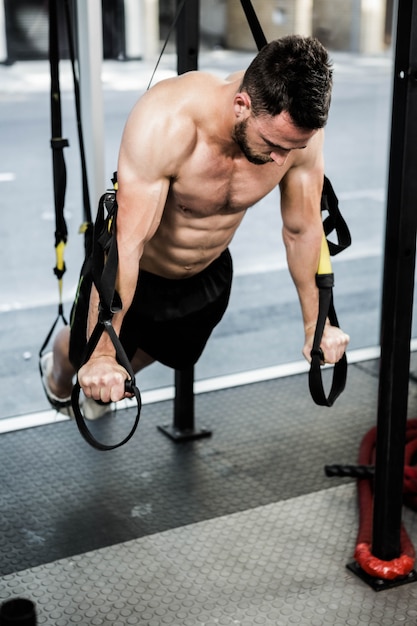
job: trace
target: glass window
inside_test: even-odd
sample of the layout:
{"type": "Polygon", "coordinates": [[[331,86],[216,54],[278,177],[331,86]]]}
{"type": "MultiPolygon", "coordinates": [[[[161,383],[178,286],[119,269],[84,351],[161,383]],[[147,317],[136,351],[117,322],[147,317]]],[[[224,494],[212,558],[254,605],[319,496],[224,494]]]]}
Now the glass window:
{"type": "MultiPolygon", "coordinates": [[[[361,3],[330,0],[265,2],[260,3],[259,16],[268,40],[293,31],[318,36],[328,48],[334,64],[334,86],[331,113],[326,132],[325,152],[326,170],[338,196],[341,210],[352,232],[352,248],[334,259],[335,303],[341,325],[351,335],[351,351],[378,347],[391,99],[392,52],[390,42],[392,3],[381,0],[370,3],[371,13],[359,10],[361,3]]],[[[2,91],[0,99],[2,133],[0,182],[4,207],[0,258],[3,279],[2,318],[2,374],[0,384],[3,399],[0,419],[49,409],[38,376],[37,353],[57,313],[58,286],[52,270],[55,264],[53,186],[50,141],[49,68],[45,38],[47,31],[42,1],[28,16],[26,3],[6,3],[6,19],[0,43],[4,64],[0,66],[2,91]]],[[[255,206],[249,209],[231,245],[234,264],[234,282],[229,308],[213,334],[195,370],[197,381],[302,361],[303,330],[296,292],[288,273],[282,240],[279,190],[275,190],[255,206]]],[[[146,59],[146,45],[159,50],[163,42],[149,40],[143,30],[137,29],[141,41],[123,40],[121,32],[112,35],[112,46],[108,41],[102,72],[103,85],[105,170],[108,182],[117,164],[117,154],[124,123],[137,97],[146,90],[155,62],[146,59]]],[[[256,52],[239,3],[230,1],[206,0],[202,4],[199,68],[224,77],[247,66],[256,52]]],[[[83,218],[80,164],[71,75],[68,59],[61,62],[63,133],[71,145],[64,150],[68,177],[65,214],[69,232],[63,290],[65,313],[68,318],[83,255],[83,238],[77,233],[83,218]]],[[[173,372],[160,365],[153,365],[138,376],[139,387],[144,390],[173,385],[173,372]]],[[[175,49],[172,37],[154,78],[154,83],[177,72],[175,49]]],[[[173,15],[175,2],[160,2],[160,32],[164,34],[173,15]]],[[[128,14],[126,1],[118,23],[128,14]]],[[[108,13],[104,2],[104,22],[108,13]]]]}

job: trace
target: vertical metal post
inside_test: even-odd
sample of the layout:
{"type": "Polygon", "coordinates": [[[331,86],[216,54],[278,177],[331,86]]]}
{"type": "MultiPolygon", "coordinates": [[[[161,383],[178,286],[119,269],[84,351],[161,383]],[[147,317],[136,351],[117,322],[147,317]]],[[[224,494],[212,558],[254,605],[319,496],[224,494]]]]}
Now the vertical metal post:
{"type": "Polygon", "coordinates": [[[104,161],[104,116],[101,74],[103,52],[102,29],[102,17],[101,0],[89,0],[88,2],[76,0],[77,14],[77,26],[80,75],[81,114],[84,136],[90,195],[90,204],[94,207],[105,188],[104,161]]]}
{"type": "MultiPolygon", "coordinates": [[[[175,441],[191,440],[210,436],[211,432],[204,428],[197,430],[195,426],[194,403],[194,366],[182,370],[175,370],[174,426],[164,425],[158,429],[175,441]]],[[[177,70],[178,74],[198,69],[199,35],[199,0],[187,0],[184,5],[178,18],[176,42],[177,48],[177,70]]],[[[179,7],[182,0],[176,0],[179,7]]]]}
{"type": "Polygon", "coordinates": [[[5,11],[4,0],[0,0],[0,63],[5,65],[8,61],[7,42],[6,20],[5,11]]]}
{"type": "Polygon", "coordinates": [[[180,431],[190,430],[194,430],[194,367],[192,366],[185,370],[175,370],[175,390],[176,392],[174,400],[174,427],[180,431]]]}
{"type": "Polygon", "coordinates": [[[196,429],[194,423],[194,367],[190,366],[188,369],[180,370],[175,370],[175,387],[174,410],[174,419],[172,425],[168,425],[158,426],[158,429],[170,438],[177,442],[193,440],[211,436],[212,432],[205,428],[196,429]]]}
{"type": "MultiPolygon", "coordinates": [[[[179,74],[198,69],[198,59],[200,32],[199,26],[200,0],[187,0],[184,5],[178,18],[176,33],[177,59],[177,73],[179,74]]],[[[177,5],[180,5],[181,0],[177,0],[177,5]]]]}
{"type": "Polygon", "coordinates": [[[402,503],[403,473],[409,373],[417,223],[417,3],[406,0],[397,0],[397,25],[394,69],[392,118],[387,207],[381,325],[381,353],[379,387],[374,501],[373,538],[372,553],[381,560],[391,560],[400,556],[400,534],[402,503]]]}

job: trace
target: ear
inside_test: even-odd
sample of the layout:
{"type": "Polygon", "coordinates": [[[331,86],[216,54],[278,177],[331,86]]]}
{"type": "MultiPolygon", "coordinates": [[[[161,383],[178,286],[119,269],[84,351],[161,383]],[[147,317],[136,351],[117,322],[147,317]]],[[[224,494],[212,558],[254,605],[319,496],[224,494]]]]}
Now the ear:
{"type": "Polygon", "coordinates": [[[234,107],[235,113],[237,118],[246,118],[251,109],[251,101],[249,95],[245,92],[240,92],[235,95],[234,100],[234,107]]]}

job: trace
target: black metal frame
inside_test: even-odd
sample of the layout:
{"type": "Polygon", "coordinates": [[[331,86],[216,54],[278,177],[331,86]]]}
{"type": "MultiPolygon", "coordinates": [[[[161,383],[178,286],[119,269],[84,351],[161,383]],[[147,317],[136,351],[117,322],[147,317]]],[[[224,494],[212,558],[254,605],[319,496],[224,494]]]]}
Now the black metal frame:
{"type": "MultiPolygon", "coordinates": [[[[417,4],[408,0],[396,0],[396,31],[392,105],[391,139],[389,166],[381,322],[381,350],[379,383],[374,498],[372,555],[381,560],[390,561],[401,556],[401,539],[403,476],[405,451],[413,303],[417,223],[417,179],[416,175],[417,159],[417,4]]],[[[402,580],[384,581],[367,576],[357,564],[350,564],[349,568],[375,589],[382,589],[417,580],[417,575],[414,571],[402,580]]]]}
{"type": "Polygon", "coordinates": [[[166,424],[158,427],[160,431],[171,439],[176,442],[180,442],[193,440],[211,436],[212,432],[204,427],[197,429],[195,425],[194,383],[194,367],[184,370],[175,370],[175,385],[174,414],[173,425],[166,424]]]}
{"type": "MultiPolygon", "coordinates": [[[[194,366],[187,369],[175,371],[175,385],[174,416],[173,425],[158,426],[159,430],[176,442],[187,441],[210,436],[212,432],[204,428],[199,429],[195,428],[194,393],[194,366]]],[[[176,35],[177,57],[177,70],[179,74],[198,69],[198,61],[200,30],[199,26],[200,0],[188,0],[184,5],[178,17],[176,35]]],[[[178,7],[182,0],[177,0],[178,7]]]]}
{"type": "Polygon", "coordinates": [[[378,422],[373,539],[373,554],[382,560],[390,560],[398,556],[400,547],[399,526],[401,519],[404,453],[407,410],[415,265],[417,221],[417,179],[416,175],[417,159],[417,4],[406,0],[399,0],[394,71],[392,120],[387,207],[381,334],[381,359],[379,389],[378,422]]]}

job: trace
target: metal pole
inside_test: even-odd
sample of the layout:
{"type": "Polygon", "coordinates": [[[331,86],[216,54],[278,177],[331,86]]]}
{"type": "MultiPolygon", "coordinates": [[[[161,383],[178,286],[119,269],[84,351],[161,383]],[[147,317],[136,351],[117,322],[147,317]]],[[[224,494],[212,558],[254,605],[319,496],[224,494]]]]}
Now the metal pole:
{"type": "MultiPolygon", "coordinates": [[[[184,5],[178,19],[176,34],[177,58],[177,72],[179,74],[198,69],[199,35],[199,0],[188,0],[184,5]]],[[[174,429],[178,432],[185,431],[194,432],[194,392],[193,388],[194,376],[194,366],[186,370],[175,370],[175,377],[174,423],[174,429]]],[[[178,5],[180,0],[176,0],[178,5]]]]}
{"type": "Polygon", "coordinates": [[[194,367],[192,366],[185,370],[175,370],[175,388],[176,392],[174,400],[174,426],[178,431],[190,430],[194,430],[194,367]]]}
{"type": "Polygon", "coordinates": [[[391,560],[400,556],[400,537],[405,437],[406,426],[415,263],[417,220],[417,3],[406,0],[398,0],[395,59],[394,68],[392,118],[388,189],[381,325],[381,351],[378,408],[372,553],[381,560],[391,560]]]}
{"type": "MultiPolygon", "coordinates": [[[[181,370],[175,370],[174,426],[164,425],[157,428],[176,441],[190,440],[210,436],[211,432],[204,428],[195,430],[194,401],[194,366],[181,370]]],[[[177,21],[177,69],[178,75],[198,68],[199,36],[199,0],[188,0],[183,7],[177,21]]],[[[178,7],[182,0],[177,0],[178,7]]]]}
{"type": "Polygon", "coordinates": [[[159,44],[159,27],[158,0],[124,0],[125,31],[126,35],[126,57],[128,60],[133,59],[139,59],[152,60],[156,58],[159,44]]]}
{"type": "Polygon", "coordinates": [[[99,198],[105,189],[104,160],[104,116],[101,77],[101,71],[103,52],[102,29],[102,17],[101,0],[77,0],[77,24],[80,73],[80,88],[81,114],[85,145],[87,170],[90,193],[90,202],[92,207],[96,206],[99,198]]]}
{"type": "Polygon", "coordinates": [[[145,33],[144,22],[144,4],[143,0],[124,0],[124,11],[125,41],[126,59],[140,59],[144,57],[144,37],[145,33]]]}
{"type": "MultiPolygon", "coordinates": [[[[199,0],[188,0],[184,5],[178,19],[176,34],[177,58],[177,73],[179,74],[198,69],[199,33],[199,0]]],[[[194,378],[194,366],[186,370],[175,370],[175,377],[174,423],[174,429],[178,432],[185,431],[194,432],[194,392],[193,388],[194,378]]],[[[180,0],[176,0],[178,5],[180,0]]]]}
{"type": "Polygon", "coordinates": [[[5,11],[4,0],[0,0],[0,62],[5,64],[8,62],[7,43],[6,18],[5,15],[5,11]]]}
{"type": "MultiPolygon", "coordinates": [[[[177,72],[179,74],[198,69],[199,35],[200,31],[199,26],[199,0],[187,0],[184,5],[178,19],[177,26],[177,36],[176,40],[177,50],[177,72]]],[[[182,0],[177,0],[178,7],[182,0]]]]}

